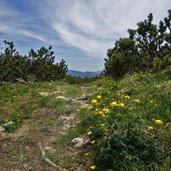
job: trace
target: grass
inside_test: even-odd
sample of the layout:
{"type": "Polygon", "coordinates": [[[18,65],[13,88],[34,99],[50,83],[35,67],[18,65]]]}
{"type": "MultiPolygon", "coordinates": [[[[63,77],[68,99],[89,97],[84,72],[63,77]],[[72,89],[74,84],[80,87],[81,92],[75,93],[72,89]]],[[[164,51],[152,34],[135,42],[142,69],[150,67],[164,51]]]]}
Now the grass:
{"type": "Polygon", "coordinates": [[[75,170],[81,167],[81,170],[91,170],[90,167],[95,166],[97,171],[106,170],[168,170],[171,165],[170,147],[171,143],[170,133],[171,125],[171,87],[171,80],[163,73],[152,74],[148,73],[138,73],[126,76],[120,80],[114,81],[109,78],[100,78],[91,82],[78,84],[69,84],[65,81],[49,82],[39,82],[25,85],[19,84],[5,84],[0,86],[0,125],[4,127],[6,131],[1,134],[0,156],[2,156],[0,160],[0,170],[13,169],[48,170],[54,169],[41,159],[41,154],[38,148],[37,143],[41,141],[44,147],[50,147],[53,151],[46,151],[46,155],[55,163],[70,170],[75,170]],[[85,137],[90,138],[93,143],[84,152],[73,155],[76,151],[72,149],[71,140],[77,137],[85,137]],[[89,104],[87,108],[84,104],[75,103],[71,100],[81,96],[84,94],[92,94],[92,97],[88,100],[89,104]],[[74,114],[75,118],[72,122],[75,126],[68,129],[64,129],[67,124],[61,119],[61,115],[67,117],[74,114]],[[154,120],[161,120],[163,124],[156,124],[154,120]],[[62,96],[67,99],[58,99],[57,96],[62,96]],[[91,103],[92,99],[97,100],[97,103],[91,103]]]}
{"type": "MultiPolygon", "coordinates": [[[[56,153],[52,153],[48,151],[46,151],[48,157],[52,159],[57,165],[58,163],[64,167],[73,168],[73,161],[76,157],[69,157],[69,152],[70,142],[74,137],[79,135],[79,131],[75,128],[70,128],[69,130],[63,131],[63,127],[65,127],[63,120],[61,120],[60,116],[70,116],[70,114],[77,114],[78,112],[77,111],[80,106],[73,103],[72,99],[75,99],[83,94],[91,93],[95,91],[89,84],[71,85],[65,82],[56,81],[58,82],[41,82],[30,84],[22,85],[24,84],[5,84],[0,86],[0,125],[5,128],[5,132],[2,133],[0,139],[2,145],[0,146],[1,152],[0,168],[1,170],[17,168],[23,170],[27,166],[34,170],[52,170],[53,168],[47,164],[44,163],[41,158],[41,154],[38,148],[37,143],[42,142],[43,146],[48,146],[56,150],[56,153]],[[65,100],[57,99],[58,96],[62,96],[71,100],[65,100]],[[45,93],[45,95],[41,95],[41,92],[45,93]],[[15,150],[11,149],[15,147],[15,150]]],[[[78,115],[76,115],[74,122],[78,121],[78,115]]]]}
{"type": "Polygon", "coordinates": [[[95,166],[97,170],[152,170],[161,170],[165,168],[169,168],[171,164],[170,147],[171,143],[170,138],[171,107],[170,79],[161,73],[156,74],[144,73],[137,73],[135,74],[125,76],[122,80],[115,81],[105,78],[101,79],[102,90],[92,97],[92,102],[90,99],[90,107],[87,108],[87,117],[82,122],[83,126],[87,126],[87,132],[92,141],[92,149],[86,159],[89,164],[87,167],[95,166]]]}

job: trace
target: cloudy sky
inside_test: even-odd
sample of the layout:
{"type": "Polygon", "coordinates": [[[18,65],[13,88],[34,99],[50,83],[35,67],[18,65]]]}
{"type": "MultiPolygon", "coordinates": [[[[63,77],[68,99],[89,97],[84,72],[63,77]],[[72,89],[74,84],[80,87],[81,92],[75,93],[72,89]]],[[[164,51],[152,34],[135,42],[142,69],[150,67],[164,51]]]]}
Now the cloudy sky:
{"type": "Polygon", "coordinates": [[[102,70],[104,66],[104,59],[106,56],[107,49],[112,48],[115,42],[118,38],[127,36],[127,28],[136,28],[136,23],[145,19],[150,12],[152,12],[154,16],[154,22],[157,23],[167,15],[167,10],[171,8],[171,0],[0,0],[0,44],[2,44],[4,40],[13,41],[18,51],[22,54],[28,54],[28,51],[32,48],[36,50],[41,47],[52,45],[55,53],[57,63],[63,58],[68,65],[69,69],[73,69],[83,71],[93,71],[102,70]]]}

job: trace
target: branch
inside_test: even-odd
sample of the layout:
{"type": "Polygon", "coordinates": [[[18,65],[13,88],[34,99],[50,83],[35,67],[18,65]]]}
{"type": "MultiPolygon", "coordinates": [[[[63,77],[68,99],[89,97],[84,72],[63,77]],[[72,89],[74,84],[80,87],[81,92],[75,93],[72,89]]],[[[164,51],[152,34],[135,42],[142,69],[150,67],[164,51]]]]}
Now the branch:
{"type": "Polygon", "coordinates": [[[52,166],[58,169],[58,171],[66,171],[66,169],[62,168],[59,166],[58,166],[54,163],[48,158],[44,155],[46,155],[41,142],[38,142],[38,146],[41,152],[42,158],[43,160],[51,166],[52,166]]]}

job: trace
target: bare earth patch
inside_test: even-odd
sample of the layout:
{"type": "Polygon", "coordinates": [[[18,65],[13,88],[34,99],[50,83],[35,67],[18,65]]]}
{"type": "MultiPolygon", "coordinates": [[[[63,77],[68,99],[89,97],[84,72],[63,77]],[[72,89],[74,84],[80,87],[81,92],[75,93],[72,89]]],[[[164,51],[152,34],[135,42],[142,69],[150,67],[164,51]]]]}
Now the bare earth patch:
{"type": "MultiPolygon", "coordinates": [[[[65,94],[59,90],[56,91],[48,92],[37,92],[41,96],[51,96],[55,101],[56,99],[66,101],[74,110],[70,113],[65,113],[62,115],[54,110],[53,109],[44,107],[40,108],[36,102],[27,96],[23,96],[21,101],[22,102],[18,101],[20,108],[24,108],[28,106],[32,106],[34,110],[33,111],[30,118],[23,121],[21,128],[17,129],[14,133],[0,132],[0,171],[64,171],[83,171],[84,169],[77,165],[77,150],[70,148],[71,142],[67,142],[64,146],[57,141],[62,136],[68,135],[70,130],[76,127],[79,121],[76,115],[73,111],[77,109],[82,105],[87,105],[86,102],[91,95],[84,95],[79,98],[71,98],[63,96],[57,96],[57,94],[65,94]]],[[[0,107],[0,113],[1,115],[9,112],[7,108],[0,107]]],[[[83,93],[87,90],[83,89],[83,93]]]]}

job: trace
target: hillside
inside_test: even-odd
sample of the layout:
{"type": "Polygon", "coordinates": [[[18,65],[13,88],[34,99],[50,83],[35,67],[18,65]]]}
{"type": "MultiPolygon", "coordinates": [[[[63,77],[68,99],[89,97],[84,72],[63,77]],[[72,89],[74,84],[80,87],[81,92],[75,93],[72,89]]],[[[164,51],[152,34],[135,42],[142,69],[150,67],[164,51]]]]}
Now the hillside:
{"type": "Polygon", "coordinates": [[[171,82],[168,76],[164,73],[153,74],[145,73],[138,73],[140,74],[126,75],[122,80],[114,81],[109,78],[101,78],[93,82],[82,84],[71,85],[66,82],[59,81],[53,82],[39,82],[31,84],[4,84],[0,86],[0,157],[0,170],[6,171],[7,170],[66,170],[105,170],[109,169],[122,170],[128,169],[131,170],[168,170],[171,165],[170,147],[171,145],[170,133],[171,111],[171,82]],[[90,142],[84,147],[75,148],[71,142],[73,139],[79,137],[90,142]],[[47,162],[49,160],[54,163],[47,162]]]}

